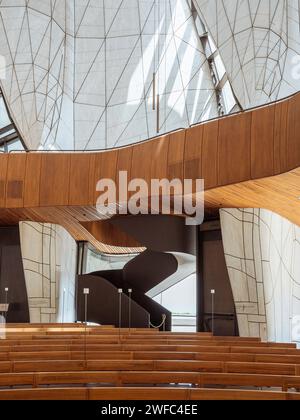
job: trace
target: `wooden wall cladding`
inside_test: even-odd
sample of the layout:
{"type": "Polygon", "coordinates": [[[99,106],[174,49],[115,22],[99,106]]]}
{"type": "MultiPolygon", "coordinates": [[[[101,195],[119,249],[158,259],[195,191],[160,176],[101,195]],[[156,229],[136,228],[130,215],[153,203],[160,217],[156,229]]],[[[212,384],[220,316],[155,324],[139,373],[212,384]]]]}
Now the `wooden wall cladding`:
{"type": "Polygon", "coordinates": [[[27,154],[26,165],[25,177],[24,190],[24,207],[27,208],[34,207],[38,207],[40,203],[40,181],[41,173],[42,155],[34,153],[32,154],[27,154]]]}
{"type": "Polygon", "coordinates": [[[62,206],[68,204],[70,177],[70,165],[71,155],[63,153],[42,153],[42,159],[40,183],[40,206],[44,207],[51,206],[62,206]]]}
{"type": "Polygon", "coordinates": [[[289,169],[295,168],[300,165],[300,94],[293,96],[289,101],[288,112],[287,137],[287,165],[289,169]]]}
{"type": "Polygon", "coordinates": [[[108,221],[100,221],[98,222],[94,222],[82,223],[83,227],[98,241],[106,245],[113,246],[118,246],[130,248],[138,248],[142,246],[135,239],[131,237],[116,226],[115,226],[108,221]]]}
{"type": "Polygon", "coordinates": [[[289,101],[284,101],[275,105],[275,114],[274,137],[274,174],[279,174],[288,171],[289,167],[288,163],[287,148],[287,127],[288,121],[289,101]]]}
{"type": "Polygon", "coordinates": [[[252,113],[246,113],[221,119],[219,122],[218,141],[218,185],[225,185],[237,182],[242,182],[250,179],[251,173],[250,159],[251,155],[251,127],[252,113]]]}
{"type": "Polygon", "coordinates": [[[24,187],[26,167],[27,154],[10,154],[8,159],[7,174],[6,197],[6,206],[12,208],[20,208],[24,207],[24,187]]]}
{"type": "Polygon", "coordinates": [[[170,135],[169,145],[168,160],[168,166],[167,179],[184,179],[184,157],[186,137],[186,130],[182,130],[174,133],[170,135]]]}
{"type": "Polygon", "coordinates": [[[265,177],[274,175],[274,137],[275,115],[275,106],[268,106],[252,112],[251,141],[251,177],[252,179],[265,177]]]}
{"type": "Polygon", "coordinates": [[[69,196],[69,206],[78,206],[90,204],[89,197],[90,170],[90,166],[92,158],[92,155],[88,153],[86,154],[76,154],[76,153],[71,156],[70,165],[70,173],[69,196]]]}
{"type": "Polygon", "coordinates": [[[6,208],[6,191],[7,175],[8,155],[6,154],[0,154],[0,207],[4,208],[5,206],[6,208]]]}
{"type": "Polygon", "coordinates": [[[152,174],[151,172],[153,151],[155,146],[158,147],[158,140],[154,140],[137,145],[133,146],[133,150],[131,168],[131,179],[138,178],[144,179],[146,182],[150,183],[152,174]]]}
{"type": "Polygon", "coordinates": [[[209,189],[214,187],[218,185],[218,143],[219,123],[217,120],[203,125],[203,131],[202,154],[202,177],[205,182],[205,189],[209,189]]]}
{"type": "Polygon", "coordinates": [[[119,150],[118,151],[118,155],[116,172],[117,196],[117,201],[119,202],[123,200],[124,199],[119,197],[119,173],[122,171],[127,171],[128,177],[130,180],[131,178],[132,166],[133,148],[131,147],[127,147],[119,150]]]}
{"type": "Polygon", "coordinates": [[[300,166],[300,93],[293,97],[269,106],[212,121],[184,130],[177,131],[140,144],[105,152],[79,153],[32,153],[0,154],[0,208],[15,209],[63,206],[72,208],[81,207],[86,211],[94,207],[99,194],[96,190],[96,184],[100,179],[107,178],[118,180],[118,172],[124,170],[128,171],[128,179],[141,178],[149,182],[154,178],[193,178],[204,178],[206,190],[221,186],[283,173],[300,166]]]}
{"type": "Polygon", "coordinates": [[[186,139],[184,161],[184,177],[187,179],[193,179],[202,178],[202,154],[203,132],[203,125],[192,127],[192,128],[186,131],[186,139]]]}
{"type": "Polygon", "coordinates": [[[117,149],[112,151],[97,153],[93,154],[92,163],[90,167],[90,192],[92,199],[92,204],[95,206],[100,193],[97,190],[97,186],[98,182],[102,179],[110,179],[114,181],[116,180],[116,176],[118,157],[118,153],[117,149]]]}
{"type": "Polygon", "coordinates": [[[170,140],[169,136],[163,136],[157,140],[152,150],[152,156],[150,157],[151,163],[151,178],[156,179],[163,179],[167,178],[168,168],[168,162],[169,144],[170,140]]]}

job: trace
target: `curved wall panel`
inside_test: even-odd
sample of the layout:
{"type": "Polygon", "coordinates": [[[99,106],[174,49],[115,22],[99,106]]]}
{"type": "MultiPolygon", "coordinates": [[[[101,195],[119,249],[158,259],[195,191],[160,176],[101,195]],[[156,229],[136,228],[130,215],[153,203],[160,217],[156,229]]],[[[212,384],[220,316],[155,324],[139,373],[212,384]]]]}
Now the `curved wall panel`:
{"type": "Polygon", "coordinates": [[[12,115],[29,149],[62,150],[87,150],[104,149],[129,144],[155,136],[157,132],[157,107],[160,111],[158,128],[161,133],[192,124],[218,115],[216,95],[210,71],[188,2],[181,0],[156,1],[125,0],[93,1],[11,0],[0,4],[0,34],[1,54],[5,57],[7,66],[6,77],[0,83],[12,115]]]}
{"type": "Polygon", "coordinates": [[[77,247],[75,242],[65,229],[57,225],[36,223],[22,222],[20,225],[21,247],[23,264],[24,268],[30,316],[30,322],[34,323],[65,322],[75,322],[75,278],[77,247]]]}
{"type": "Polygon", "coordinates": [[[244,109],[277,100],[300,90],[298,59],[300,52],[299,29],[299,2],[294,0],[264,0],[260,1],[244,0],[229,1],[211,0],[193,0],[195,5],[221,56],[236,96],[244,109]]]}
{"type": "Polygon", "coordinates": [[[300,228],[278,215],[263,209],[229,209],[221,211],[222,232],[227,265],[235,301],[240,332],[241,336],[259,336],[265,340],[279,342],[296,342],[300,344],[299,328],[300,318],[300,228]]]}

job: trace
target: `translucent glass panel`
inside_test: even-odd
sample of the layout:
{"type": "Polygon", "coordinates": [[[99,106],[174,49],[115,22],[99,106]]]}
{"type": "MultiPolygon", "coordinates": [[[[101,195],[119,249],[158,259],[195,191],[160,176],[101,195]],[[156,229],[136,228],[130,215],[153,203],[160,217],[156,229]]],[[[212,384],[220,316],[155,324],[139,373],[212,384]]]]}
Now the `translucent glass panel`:
{"type": "Polygon", "coordinates": [[[196,9],[215,44],[225,66],[231,85],[240,104],[245,109],[280,99],[300,90],[300,77],[293,71],[299,62],[300,48],[300,39],[299,35],[300,15],[299,1],[295,0],[229,0],[225,1],[217,0],[193,0],[196,9]]]}
{"type": "Polygon", "coordinates": [[[173,331],[196,331],[196,325],[195,321],[196,315],[196,275],[193,274],[175,285],[156,296],[154,300],[172,312],[173,331]]]}
{"type": "MultiPolygon", "coordinates": [[[[11,122],[7,113],[6,108],[4,101],[4,100],[0,95],[0,128],[2,128],[7,126],[12,123],[11,122]]],[[[1,92],[0,94],[1,96],[1,92]]]]}
{"type": "Polygon", "coordinates": [[[7,64],[7,78],[0,82],[8,100],[12,116],[29,148],[38,149],[92,150],[115,147],[133,143],[157,135],[157,120],[160,134],[217,116],[217,104],[209,67],[196,28],[189,4],[186,0],[155,0],[79,1],[59,0],[28,1],[12,0],[0,4],[0,41],[7,64]],[[157,103],[157,94],[160,106],[153,109],[153,101],[157,103]]]}
{"type": "Polygon", "coordinates": [[[90,246],[87,249],[86,260],[85,265],[84,274],[90,273],[98,271],[113,270],[122,270],[126,263],[127,263],[137,255],[115,255],[117,256],[101,254],[90,246]]]}
{"type": "Polygon", "coordinates": [[[17,131],[8,114],[6,105],[0,89],[0,149],[2,152],[19,151],[25,150],[23,144],[18,135],[17,131]]]}
{"type": "Polygon", "coordinates": [[[224,86],[222,90],[222,94],[226,113],[230,113],[232,110],[236,105],[236,101],[233,94],[232,89],[230,85],[229,81],[227,81],[224,86]]]}
{"type": "Polygon", "coordinates": [[[13,141],[7,143],[7,150],[8,152],[15,151],[24,151],[24,147],[22,143],[18,138],[17,140],[13,141]]]}

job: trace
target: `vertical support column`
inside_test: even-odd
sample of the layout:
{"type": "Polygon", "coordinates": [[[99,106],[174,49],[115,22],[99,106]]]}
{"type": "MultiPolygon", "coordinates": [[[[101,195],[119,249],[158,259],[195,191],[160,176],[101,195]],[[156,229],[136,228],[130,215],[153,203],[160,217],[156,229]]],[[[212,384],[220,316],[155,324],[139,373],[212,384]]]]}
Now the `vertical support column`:
{"type": "Polygon", "coordinates": [[[212,333],[214,336],[214,303],[215,291],[213,288],[211,291],[211,306],[212,318],[211,322],[212,328],[212,333]]]}
{"type": "Polygon", "coordinates": [[[62,313],[62,324],[64,324],[65,306],[65,302],[66,288],[64,288],[63,291],[63,298],[62,313]]]}
{"type": "Polygon", "coordinates": [[[121,335],[122,321],[122,299],[123,289],[118,289],[119,299],[119,309],[118,307],[119,323],[118,327],[119,329],[119,340],[121,339],[121,335]]]}
{"type": "Polygon", "coordinates": [[[158,135],[160,131],[160,96],[161,95],[157,94],[157,104],[156,109],[157,113],[156,118],[157,130],[158,135]]]}
{"type": "Polygon", "coordinates": [[[128,289],[129,300],[128,311],[128,323],[129,333],[131,333],[131,326],[132,310],[132,289],[128,289]]]}
{"type": "Polygon", "coordinates": [[[196,226],[196,269],[197,291],[197,332],[205,332],[205,318],[204,297],[204,288],[203,265],[203,247],[202,236],[200,226],[196,226]]]}
{"type": "Polygon", "coordinates": [[[4,314],[5,319],[5,323],[7,322],[8,308],[8,293],[9,289],[7,286],[5,289],[5,298],[6,312],[4,314]]]}

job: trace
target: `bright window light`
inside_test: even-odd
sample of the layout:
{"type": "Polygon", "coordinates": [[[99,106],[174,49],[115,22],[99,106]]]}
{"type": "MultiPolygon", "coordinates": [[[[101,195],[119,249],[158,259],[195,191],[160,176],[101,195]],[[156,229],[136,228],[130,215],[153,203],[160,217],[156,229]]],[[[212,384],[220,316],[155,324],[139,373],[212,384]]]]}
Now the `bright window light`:
{"type": "Polygon", "coordinates": [[[233,109],[236,104],[236,103],[229,81],[227,81],[224,86],[222,90],[223,99],[226,112],[227,113],[228,113],[233,109]]]}

